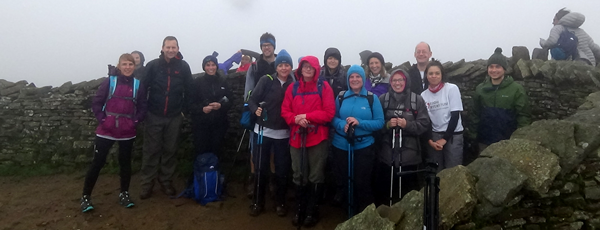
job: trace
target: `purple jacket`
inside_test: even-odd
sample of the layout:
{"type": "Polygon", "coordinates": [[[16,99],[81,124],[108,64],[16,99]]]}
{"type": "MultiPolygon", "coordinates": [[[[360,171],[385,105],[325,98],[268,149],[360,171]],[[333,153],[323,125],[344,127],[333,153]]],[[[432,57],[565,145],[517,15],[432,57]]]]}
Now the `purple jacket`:
{"type": "Polygon", "coordinates": [[[138,95],[134,104],[133,100],[122,98],[125,97],[131,98],[133,95],[133,77],[127,77],[119,75],[117,79],[117,83],[114,94],[110,100],[106,101],[109,94],[109,78],[102,82],[92,102],[92,110],[99,124],[96,130],[98,136],[110,139],[129,139],[136,136],[136,124],[144,119],[147,111],[147,105],[146,88],[140,84],[138,91],[138,95]],[[106,108],[102,110],[106,102],[106,108]]]}
{"type": "Polygon", "coordinates": [[[366,78],[366,82],[364,85],[367,91],[369,91],[376,95],[378,97],[388,92],[389,87],[389,83],[387,82],[383,82],[377,83],[373,88],[372,86],[370,78],[366,78]]]}

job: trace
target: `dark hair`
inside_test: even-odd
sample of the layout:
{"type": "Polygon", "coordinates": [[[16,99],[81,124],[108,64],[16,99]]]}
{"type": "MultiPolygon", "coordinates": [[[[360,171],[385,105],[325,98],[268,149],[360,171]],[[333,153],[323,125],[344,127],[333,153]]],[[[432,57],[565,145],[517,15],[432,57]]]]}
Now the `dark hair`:
{"type": "Polygon", "coordinates": [[[565,8],[567,7],[560,9],[555,15],[554,19],[556,20],[560,20],[561,18],[570,13],[570,11],[565,8]]]}
{"type": "Polygon", "coordinates": [[[263,40],[272,39],[275,43],[276,41],[276,40],[273,34],[267,32],[263,34],[262,34],[260,38],[260,41],[265,41],[263,40]]]}
{"type": "Polygon", "coordinates": [[[425,79],[427,79],[427,75],[429,68],[433,66],[437,66],[440,70],[441,74],[441,79],[443,82],[446,74],[443,65],[439,61],[432,58],[430,62],[427,65],[424,71],[425,79]]]}
{"type": "Polygon", "coordinates": [[[178,49],[179,48],[178,43],[178,41],[176,37],[172,36],[168,36],[163,39],[162,47],[166,46],[165,45],[166,40],[167,41],[171,41],[172,40],[176,41],[177,45],[178,49]]]}

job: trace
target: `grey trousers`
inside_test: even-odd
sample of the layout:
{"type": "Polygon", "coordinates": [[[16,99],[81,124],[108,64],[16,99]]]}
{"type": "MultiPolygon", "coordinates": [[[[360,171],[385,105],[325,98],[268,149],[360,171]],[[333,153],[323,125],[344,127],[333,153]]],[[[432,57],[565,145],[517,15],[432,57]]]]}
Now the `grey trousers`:
{"type": "Polygon", "coordinates": [[[328,141],[325,140],[314,146],[307,147],[306,159],[301,159],[301,149],[299,148],[290,147],[290,151],[292,163],[293,177],[293,182],[297,185],[306,185],[308,182],[316,184],[317,183],[325,183],[325,168],[327,160],[328,152],[328,141]],[[302,160],[304,163],[304,170],[301,171],[302,160]]]}
{"type": "MultiPolygon", "coordinates": [[[[441,151],[437,151],[427,144],[429,158],[438,163],[438,172],[444,169],[453,167],[459,165],[463,165],[463,134],[453,135],[452,140],[448,140],[444,147],[441,151]]],[[[444,134],[438,133],[432,133],[432,140],[436,141],[442,138],[444,134]]]]}
{"type": "Polygon", "coordinates": [[[141,172],[141,184],[143,189],[152,187],[154,179],[158,177],[159,182],[163,185],[171,185],[176,167],[177,160],[176,155],[177,145],[181,127],[184,118],[180,115],[173,117],[161,117],[148,112],[145,121],[143,152],[141,172]]]}

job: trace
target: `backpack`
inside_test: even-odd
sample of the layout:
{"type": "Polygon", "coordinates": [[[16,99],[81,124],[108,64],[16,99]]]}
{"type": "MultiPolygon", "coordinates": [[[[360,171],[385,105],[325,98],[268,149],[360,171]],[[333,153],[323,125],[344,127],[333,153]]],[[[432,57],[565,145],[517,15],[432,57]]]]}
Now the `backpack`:
{"type": "MultiPolygon", "coordinates": [[[[245,103],[243,109],[240,120],[240,123],[243,128],[250,130],[254,130],[255,125],[257,116],[249,109],[248,103],[245,103]]],[[[265,98],[266,94],[272,86],[274,78],[270,75],[268,74],[265,76],[267,76],[271,79],[271,83],[267,89],[266,87],[261,96],[262,100],[263,99],[265,98]]],[[[252,91],[251,89],[248,94],[246,101],[247,102],[251,95],[252,91]]]]}
{"type": "MultiPolygon", "coordinates": [[[[113,96],[116,89],[117,81],[118,77],[116,76],[110,76],[109,79],[109,94],[105,101],[102,111],[105,111],[106,104],[113,96]]],[[[129,97],[122,97],[122,98],[130,100],[132,100],[135,105],[136,101],[137,95],[139,88],[140,82],[137,78],[133,78],[134,81],[133,86],[133,94],[131,98],[129,97]]]]}
{"type": "MultiPolygon", "coordinates": [[[[366,96],[362,95],[359,95],[359,97],[365,97],[368,101],[370,109],[371,107],[371,113],[373,117],[373,104],[374,98],[373,100],[374,95],[372,92],[368,91],[366,96]]],[[[349,97],[344,97],[344,96],[347,91],[345,89],[344,91],[340,91],[339,95],[338,93],[338,98],[340,109],[342,106],[342,104],[345,99],[349,97]]]]}
{"type": "Polygon", "coordinates": [[[557,49],[553,49],[552,53],[552,57],[556,60],[567,60],[571,56],[571,60],[575,60],[578,56],[578,52],[577,48],[578,44],[578,39],[573,32],[569,31],[567,28],[563,26],[564,30],[561,33],[556,45],[554,48],[559,48],[557,49]]]}
{"type": "MultiPolygon", "coordinates": [[[[408,109],[407,110],[406,105],[408,105],[408,101],[409,100],[405,101],[405,108],[404,108],[407,112],[409,111],[413,113],[413,115],[415,118],[416,119],[418,111],[417,108],[417,94],[413,93],[415,92],[410,92],[411,96],[410,97],[410,108],[408,109]]],[[[389,108],[390,98],[390,93],[386,93],[384,97],[383,109],[386,110],[398,110],[394,108],[389,108]]]]}
{"type": "Polygon", "coordinates": [[[320,77],[317,82],[317,91],[313,92],[306,92],[298,93],[297,91],[300,85],[300,81],[298,81],[294,82],[293,86],[292,93],[293,98],[298,95],[305,96],[303,95],[307,95],[318,94],[322,100],[322,91],[324,82],[323,81],[320,77]]]}
{"type": "Polygon", "coordinates": [[[204,153],[198,155],[194,161],[193,170],[193,181],[178,197],[182,197],[191,198],[203,206],[210,202],[219,201],[221,200],[221,196],[223,192],[223,176],[219,174],[218,167],[218,159],[216,155],[212,153],[204,153]]]}

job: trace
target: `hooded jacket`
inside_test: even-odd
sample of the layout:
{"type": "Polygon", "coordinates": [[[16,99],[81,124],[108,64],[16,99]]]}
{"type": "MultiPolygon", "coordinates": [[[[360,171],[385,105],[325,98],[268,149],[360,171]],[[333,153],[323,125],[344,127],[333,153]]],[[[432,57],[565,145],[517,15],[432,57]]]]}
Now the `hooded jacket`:
{"type": "Polygon", "coordinates": [[[593,40],[583,29],[579,28],[585,21],[585,17],[582,13],[572,12],[562,17],[555,26],[551,29],[550,34],[547,40],[540,40],[540,46],[544,48],[551,48],[557,44],[560,34],[564,31],[565,27],[571,32],[578,38],[578,46],[577,46],[579,57],[580,58],[588,60],[593,65],[591,66],[596,66],[597,61],[596,61],[595,57],[600,57],[600,46],[593,41],[593,40]]]}
{"type": "Polygon", "coordinates": [[[275,61],[269,63],[264,59],[262,53],[257,59],[256,64],[252,64],[247,71],[245,84],[244,91],[244,100],[247,100],[248,95],[254,88],[262,76],[269,74],[271,75],[276,73],[275,61]]]}
{"type": "MultiPolygon", "coordinates": [[[[371,80],[371,76],[369,76],[366,80],[364,85],[367,91],[369,91],[378,96],[379,96],[387,92],[389,87],[389,75],[385,75],[387,76],[383,76],[383,78],[380,82],[375,84],[375,86],[373,86],[371,80]]],[[[386,68],[384,67],[382,63],[382,68],[386,68]]],[[[383,72],[384,71],[380,72],[383,73],[383,72]]]]}
{"type": "Polygon", "coordinates": [[[529,100],[523,87],[519,84],[515,82],[511,76],[505,75],[503,80],[499,86],[494,87],[489,76],[480,84],[476,88],[476,92],[473,98],[474,100],[472,123],[471,131],[477,130],[476,138],[481,143],[488,145],[502,140],[509,139],[512,134],[516,129],[530,124],[531,118],[529,100]]]}
{"type": "Polygon", "coordinates": [[[173,117],[179,115],[183,112],[187,112],[190,95],[192,91],[192,82],[191,71],[188,63],[183,60],[183,56],[179,53],[168,62],[165,59],[162,50],[161,55],[156,59],[148,63],[146,67],[146,75],[142,80],[143,86],[148,88],[148,111],[158,116],[165,117],[173,117]]]}
{"type": "Polygon", "coordinates": [[[390,79],[396,72],[402,72],[406,77],[404,90],[397,94],[390,85],[389,91],[379,97],[384,112],[385,122],[397,117],[406,119],[406,126],[402,129],[402,143],[398,143],[401,148],[392,155],[392,141],[394,128],[385,126],[382,130],[383,136],[381,150],[377,155],[379,161],[390,165],[394,162],[401,163],[401,165],[413,165],[420,164],[423,158],[420,151],[427,146],[420,146],[419,136],[427,132],[430,126],[430,121],[428,112],[424,100],[419,94],[412,92],[412,77],[407,74],[404,70],[396,69],[390,75],[390,79]],[[416,108],[412,108],[411,98],[411,94],[415,94],[416,98],[416,108]],[[389,105],[384,101],[387,96],[389,99],[389,105]]]}
{"type": "Polygon", "coordinates": [[[257,119],[257,123],[265,127],[276,130],[289,129],[288,125],[281,115],[282,105],[287,87],[294,82],[292,72],[288,77],[285,83],[282,85],[278,78],[278,74],[276,73],[270,76],[265,75],[260,79],[248,101],[248,107],[254,114],[258,108],[259,103],[263,101],[266,102],[263,114],[266,110],[266,121],[262,119],[257,119]]]}
{"type": "Polygon", "coordinates": [[[361,149],[372,145],[374,141],[373,133],[378,131],[384,126],[384,117],[382,108],[378,98],[374,95],[372,109],[367,98],[368,93],[364,83],[366,79],[363,69],[359,65],[354,65],[349,68],[346,78],[347,90],[343,96],[343,102],[340,108],[340,101],[336,99],[336,112],[333,121],[333,126],[336,132],[332,143],[336,148],[348,151],[348,142],[344,128],[347,123],[345,118],[352,117],[356,118],[359,124],[355,128],[355,136],[357,137],[354,141],[354,149],[361,149]],[[358,94],[354,93],[350,87],[349,76],[353,73],[359,73],[363,81],[363,86],[358,94]]]}
{"type": "MultiPolygon", "coordinates": [[[[327,81],[332,88],[334,97],[336,97],[339,93],[339,92],[347,89],[346,72],[344,68],[341,63],[341,60],[339,60],[339,63],[333,73],[330,73],[327,66],[327,57],[324,61],[324,64],[320,72],[319,76],[323,81],[327,81]]],[[[325,57],[334,56],[334,53],[341,57],[340,51],[334,48],[326,49],[325,57]]]]}
{"type": "Polygon", "coordinates": [[[227,114],[233,103],[233,95],[231,90],[225,79],[220,74],[218,70],[215,75],[211,75],[205,74],[193,80],[193,92],[190,99],[190,111],[192,115],[192,122],[196,125],[207,125],[228,126],[228,118],[227,114]],[[217,102],[221,103],[221,108],[217,110],[214,110],[208,113],[203,113],[203,107],[204,107],[213,102],[217,102]],[[222,99],[226,96],[227,100],[222,99]]]}
{"type": "Polygon", "coordinates": [[[135,101],[128,99],[133,97],[133,76],[127,77],[119,74],[117,78],[117,82],[112,98],[108,100],[110,84],[110,77],[102,82],[92,101],[92,110],[99,124],[96,130],[97,136],[114,140],[126,140],[136,137],[136,124],[144,119],[147,109],[146,91],[141,82],[135,101]],[[106,105],[103,111],[104,104],[106,105]]]}
{"type": "Polygon", "coordinates": [[[295,123],[295,115],[306,114],[306,118],[310,123],[306,140],[306,147],[314,146],[323,141],[328,139],[329,131],[327,124],[331,122],[335,113],[335,106],[333,92],[331,88],[327,82],[323,82],[322,87],[322,95],[319,95],[317,86],[320,69],[319,63],[317,58],[313,56],[305,56],[300,61],[299,66],[303,65],[307,61],[315,70],[315,75],[311,82],[304,82],[302,74],[302,67],[298,68],[295,73],[298,84],[299,84],[295,98],[292,94],[294,83],[287,88],[281,110],[281,115],[286,122],[290,127],[290,145],[295,148],[300,148],[301,144],[301,140],[299,132],[301,126],[295,123]]]}

